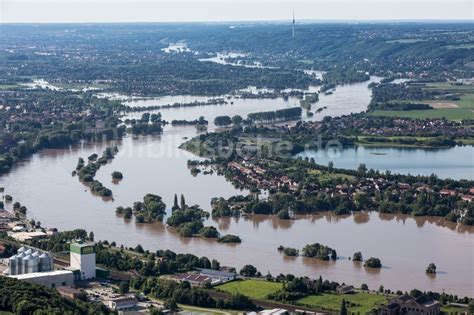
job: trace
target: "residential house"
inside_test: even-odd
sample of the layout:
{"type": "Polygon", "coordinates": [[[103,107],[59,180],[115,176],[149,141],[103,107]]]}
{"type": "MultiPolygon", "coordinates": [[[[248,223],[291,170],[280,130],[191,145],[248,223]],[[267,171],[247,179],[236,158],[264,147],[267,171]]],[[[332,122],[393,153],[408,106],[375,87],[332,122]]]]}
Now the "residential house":
{"type": "Polygon", "coordinates": [[[355,292],[354,289],[355,288],[351,285],[341,285],[336,288],[337,293],[342,294],[350,294],[355,292]]]}
{"type": "Polygon", "coordinates": [[[430,298],[422,296],[423,297],[415,298],[407,295],[403,295],[398,297],[391,300],[386,304],[379,306],[378,311],[378,315],[440,315],[440,303],[430,298]]]}

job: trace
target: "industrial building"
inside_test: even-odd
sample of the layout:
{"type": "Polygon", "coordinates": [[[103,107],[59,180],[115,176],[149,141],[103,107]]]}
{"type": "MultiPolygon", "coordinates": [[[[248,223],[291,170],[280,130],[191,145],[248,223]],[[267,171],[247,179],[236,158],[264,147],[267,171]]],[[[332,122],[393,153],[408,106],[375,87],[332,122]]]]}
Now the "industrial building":
{"type": "Polygon", "coordinates": [[[8,260],[8,268],[5,272],[9,275],[17,275],[34,273],[52,271],[53,269],[53,259],[49,253],[32,247],[22,247],[18,250],[17,255],[12,256],[8,260]]]}
{"type": "Polygon", "coordinates": [[[206,276],[210,277],[214,281],[220,281],[220,283],[223,283],[234,280],[236,279],[237,275],[235,272],[229,272],[217,270],[201,268],[196,268],[201,276],[206,276]]]}
{"type": "Polygon", "coordinates": [[[134,296],[131,295],[127,296],[119,297],[109,300],[107,304],[110,309],[118,311],[128,310],[137,307],[137,300],[134,296]]]}
{"type": "Polygon", "coordinates": [[[74,284],[74,276],[72,271],[64,270],[56,270],[58,271],[40,272],[31,273],[16,275],[11,275],[10,278],[15,278],[22,281],[26,281],[32,283],[40,284],[46,286],[50,288],[55,288],[63,286],[70,286],[74,284]]]}
{"type": "Polygon", "coordinates": [[[96,264],[95,243],[85,243],[78,241],[70,245],[70,265],[71,269],[79,270],[80,276],[80,280],[85,280],[92,279],[96,278],[96,264]]]}

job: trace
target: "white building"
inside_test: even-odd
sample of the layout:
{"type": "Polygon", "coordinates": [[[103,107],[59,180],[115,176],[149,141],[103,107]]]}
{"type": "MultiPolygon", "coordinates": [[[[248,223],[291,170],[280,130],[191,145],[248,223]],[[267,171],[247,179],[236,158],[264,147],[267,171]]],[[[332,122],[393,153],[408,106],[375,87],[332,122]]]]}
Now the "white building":
{"type": "Polygon", "coordinates": [[[210,277],[213,281],[211,282],[215,282],[218,281],[221,283],[223,283],[234,280],[236,279],[237,275],[235,272],[228,272],[217,270],[201,268],[196,268],[201,276],[205,276],[210,277]]]}
{"type": "Polygon", "coordinates": [[[96,277],[96,262],[95,245],[92,243],[87,243],[77,242],[70,245],[70,265],[72,269],[76,269],[80,271],[80,280],[92,279],[96,277]]]}
{"type": "Polygon", "coordinates": [[[112,299],[108,301],[108,306],[110,309],[119,311],[123,310],[132,309],[136,307],[137,307],[137,299],[133,296],[122,296],[124,297],[120,297],[112,299]]]}
{"type": "Polygon", "coordinates": [[[50,288],[56,288],[62,286],[69,286],[74,284],[74,276],[72,271],[64,270],[55,270],[57,271],[44,272],[40,272],[17,275],[8,276],[22,281],[26,281],[32,283],[40,284],[46,286],[50,288]]]}

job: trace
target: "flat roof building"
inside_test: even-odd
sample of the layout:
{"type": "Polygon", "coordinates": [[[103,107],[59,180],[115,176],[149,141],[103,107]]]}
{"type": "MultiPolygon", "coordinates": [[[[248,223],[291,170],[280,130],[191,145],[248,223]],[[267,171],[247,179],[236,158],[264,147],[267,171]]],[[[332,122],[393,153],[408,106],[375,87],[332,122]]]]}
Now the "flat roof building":
{"type": "Polygon", "coordinates": [[[55,270],[57,271],[44,272],[40,272],[17,275],[12,275],[8,277],[17,279],[21,281],[26,281],[32,283],[40,284],[46,286],[50,288],[55,288],[63,286],[70,286],[74,284],[74,276],[72,271],[66,270],[55,270]]]}
{"type": "Polygon", "coordinates": [[[71,299],[75,299],[80,295],[81,291],[73,287],[69,286],[59,286],[61,287],[57,287],[57,292],[58,290],[59,294],[63,296],[71,299]]]}
{"type": "Polygon", "coordinates": [[[195,269],[199,271],[200,275],[206,276],[210,277],[214,279],[218,279],[224,281],[228,281],[235,280],[237,276],[238,275],[234,272],[230,272],[217,270],[211,269],[197,268],[195,269]]]}
{"type": "Polygon", "coordinates": [[[119,311],[123,310],[132,309],[136,307],[137,307],[137,299],[133,296],[123,296],[125,297],[120,297],[112,299],[108,301],[108,306],[110,309],[119,311]]]}

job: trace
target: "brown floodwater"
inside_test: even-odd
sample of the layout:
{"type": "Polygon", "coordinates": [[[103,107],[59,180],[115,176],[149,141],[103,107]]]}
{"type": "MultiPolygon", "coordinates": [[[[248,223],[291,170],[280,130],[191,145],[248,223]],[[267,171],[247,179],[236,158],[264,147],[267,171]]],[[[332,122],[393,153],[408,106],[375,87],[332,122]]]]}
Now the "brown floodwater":
{"type": "MultiPolygon", "coordinates": [[[[221,244],[212,240],[179,237],[174,230],[161,224],[136,224],[115,215],[116,206],[128,206],[141,199],[147,193],[160,194],[170,208],[175,193],[185,195],[188,204],[197,204],[210,211],[210,198],[218,196],[227,197],[248,191],[238,191],[222,177],[213,174],[192,176],[186,165],[187,159],[197,159],[194,155],[177,148],[184,138],[196,135],[195,127],[167,127],[161,136],[128,137],[117,143],[120,151],[114,160],[100,169],[96,178],[113,191],[113,200],[105,200],[92,194],[71,174],[80,156],[84,158],[93,153],[100,153],[109,143],[86,144],[63,150],[44,150],[16,166],[10,173],[0,177],[0,186],[17,201],[28,207],[28,215],[48,227],[56,227],[62,230],[81,228],[94,232],[97,239],[113,241],[126,246],[142,245],[150,250],[165,249],[218,259],[222,264],[239,268],[246,264],[253,264],[264,274],[290,273],[323,278],[359,286],[364,282],[374,289],[381,285],[394,290],[408,290],[414,288],[474,296],[474,228],[459,226],[437,218],[413,218],[405,216],[374,213],[360,213],[350,216],[335,216],[327,214],[304,216],[288,221],[269,216],[258,216],[209,220],[205,223],[216,226],[222,234],[235,234],[241,237],[242,243],[237,245],[221,244]],[[300,248],[315,241],[336,249],[340,258],[333,262],[323,262],[316,259],[296,258],[285,258],[276,250],[279,245],[300,248]],[[381,259],[384,267],[380,270],[369,270],[347,259],[360,250],[365,258],[376,257],[381,259]],[[437,265],[439,272],[435,277],[428,277],[424,270],[431,261],[437,265]],[[111,174],[115,170],[123,172],[124,179],[118,183],[112,183],[111,174]]],[[[209,121],[224,112],[243,115],[256,109],[254,100],[240,107],[230,105],[162,110],[164,118],[195,119],[197,114],[203,114],[209,121]]],[[[355,86],[347,86],[347,97],[360,103],[353,105],[363,107],[361,101],[367,104],[370,97],[365,84],[358,87],[359,94],[354,95],[355,86]]],[[[337,93],[345,94],[344,87],[338,87],[334,95],[327,97],[327,102],[334,96],[336,103],[330,113],[336,115],[344,114],[344,109],[337,110],[344,102],[337,93]]],[[[284,108],[286,104],[272,103],[273,108],[284,108]]]]}

